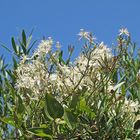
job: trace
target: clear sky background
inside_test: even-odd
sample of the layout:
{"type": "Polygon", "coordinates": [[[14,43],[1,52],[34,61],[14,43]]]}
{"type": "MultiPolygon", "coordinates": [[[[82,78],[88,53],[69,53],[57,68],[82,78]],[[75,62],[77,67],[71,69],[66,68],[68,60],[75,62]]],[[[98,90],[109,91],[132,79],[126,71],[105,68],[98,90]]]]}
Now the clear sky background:
{"type": "MultiPolygon", "coordinates": [[[[77,34],[81,28],[92,32],[97,37],[98,41],[103,41],[107,44],[110,45],[114,42],[120,28],[123,27],[127,27],[131,34],[134,41],[140,46],[140,0],[0,0],[0,42],[4,43],[7,47],[11,48],[11,37],[14,36],[16,37],[19,36],[22,29],[25,29],[28,33],[34,28],[35,30],[33,34],[33,38],[40,40],[43,36],[47,36],[45,37],[51,36],[55,41],[59,41],[62,45],[62,50],[67,50],[67,46],[72,43],[75,47],[75,52],[74,57],[79,53],[80,49],[78,38],[77,34]]],[[[8,61],[10,54],[0,47],[0,54],[5,53],[8,61]]]]}

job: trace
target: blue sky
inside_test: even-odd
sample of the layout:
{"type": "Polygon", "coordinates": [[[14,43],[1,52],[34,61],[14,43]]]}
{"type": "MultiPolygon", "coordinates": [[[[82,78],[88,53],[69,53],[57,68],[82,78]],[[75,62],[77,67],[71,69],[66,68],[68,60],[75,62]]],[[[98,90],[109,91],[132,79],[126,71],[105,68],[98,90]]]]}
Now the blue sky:
{"type": "MultiPolygon", "coordinates": [[[[75,52],[74,56],[76,56],[80,50],[80,48],[77,34],[81,28],[92,32],[97,37],[98,41],[103,41],[107,44],[110,45],[114,42],[120,28],[123,27],[127,27],[131,34],[134,41],[139,45],[140,43],[140,1],[138,0],[94,0],[0,0],[0,42],[4,43],[7,47],[11,48],[11,37],[13,36],[18,37],[22,29],[25,29],[29,33],[33,27],[34,29],[33,38],[40,40],[43,36],[47,36],[45,37],[51,36],[55,41],[59,41],[62,45],[62,49],[66,51],[68,44],[73,44],[75,47],[75,52]]],[[[10,54],[5,51],[4,49],[0,48],[0,54],[5,53],[8,61],[10,54]]]]}

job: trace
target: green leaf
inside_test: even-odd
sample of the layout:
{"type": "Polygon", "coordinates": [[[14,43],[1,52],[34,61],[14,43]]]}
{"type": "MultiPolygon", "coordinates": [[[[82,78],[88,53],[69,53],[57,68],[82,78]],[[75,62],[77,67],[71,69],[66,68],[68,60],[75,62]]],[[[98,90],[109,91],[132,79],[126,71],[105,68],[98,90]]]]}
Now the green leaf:
{"type": "Polygon", "coordinates": [[[85,124],[90,123],[90,122],[87,117],[83,115],[79,115],[78,118],[80,119],[80,123],[85,124]]]}
{"type": "Polygon", "coordinates": [[[63,52],[62,50],[59,54],[59,61],[60,65],[61,63],[65,64],[65,62],[62,57],[63,57],[63,52]]]}
{"type": "Polygon", "coordinates": [[[14,69],[17,69],[17,62],[14,56],[13,59],[13,65],[14,69]]]}
{"type": "Polygon", "coordinates": [[[24,29],[22,32],[22,41],[24,45],[25,48],[26,46],[26,35],[24,29]]]}
{"type": "Polygon", "coordinates": [[[36,39],[31,45],[27,51],[27,53],[28,55],[30,51],[33,47],[37,41],[36,39]]]}
{"type": "Polygon", "coordinates": [[[74,112],[69,109],[65,109],[64,118],[64,119],[66,122],[69,128],[72,129],[76,127],[77,119],[77,115],[73,113],[74,112]]]}
{"type": "Polygon", "coordinates": [[[12,52],[9,48],[2,44],[0,44],[3,48],[5,48],[8,52],[12,53],[12,52]]]}
{"type": "Polygon", "coordinates": [[[23,52],[26,56],[27,52],[27,50],[25,45],[22,43],[24,42],[22,42],[19,40],[18,40],[23,52]]]}
{"type": "Polygon", "coordinates": [[[116,69],[113,73],[112,80],[115,84],[116,83],[118,82],[118,73],[116,69]]]}
{"type": "Polygon", "coordinates": [[[9,102],[6,103],[8,109],[9,109],[10,112],[13,112],[13,108],[9,102]]]}
{"type": "Polygon", "coordinates": [[[6,117],[4,118],[0,118],[1,121],[5,123],[15,127],[15,122],[13,117],[6,117]]]}
{"type": "Polygon", "coordinates": [[[44,112],[48,112],[48,113],[53,119],[60,118],[63,116],[64,112],[64,110],[61,104],[50,94],[46,94],[46,99],[45,108],[43,108],[47,110],[44,112]]]}
{"type": "Polygon", "coordinates": [[[119,83],[114,87],[114,91],[121,87],[125,82],[124,81],[120,83],[119,83]]]}
{"type": "Polygon", "coordinates": [[[18,94],[17,107],[17,113],[22,114],[25,112],[25,107],[22,100],[20,96],[18,94]]]}
{"type": "Polygon", "coordinates": [[[75,94],[72,95],[72,100],[70,104],[70,108],[76,109],[76,107],[78,103],[79,99],[79,95],[75,94]]]}
{"type": "Polygon", "coordinates": [[[17,47],[15,42],[14,37],[12,37],[11,42],[12,42],[12,46],[14,50],[15,54],[17,54],[17,47]]]}
{"type": "Polygon", "coordinates": [[[47,115],[45,116],[46,120],[50,119],[51,121],[53,121],[53,118],[50,116],[50,114],[48,113],[48,110],[46,105],[44,106],[44,112],[45,112],[45,115],[47,115]],[[47,117],[46,117],[47,116],[47,117]]]}
{"type": "Polygon", "coordinates": [[[15,76],[12,72],[11,70],[6,70],[7,74],[10,76],[13,81],[15,80],[15,76]]]}
{"type": "Polygon", "coordinates": [[[3,107],[2,98],[0,96],[0,114],[3,114],[3,107]]]}
{"type": "Polygon", "coordinates": [[[28,132],[33,134],[34,135],[41,137],[50,138],[48,139],[52,140],[52,136],[51,135],[50,136],[51,132],[48,128],[34,127],[35,128],[30,128],[29,127],[28,132]]]}
{"type": "Polygon", "coordinates": [[[28,47],[31,41],[32,37],[32,35],[28,37],[26,45],[28,47]]]}
{"type": "Polygon", "coordinates": [[[89,108],[91,107],[87,105],[85,99],[84,98],[80,100],[79,108],[81,112],[82,110],[83,113],[87,113],[91,118],[95,118],[95,114],[91,108],[89,108]]]}

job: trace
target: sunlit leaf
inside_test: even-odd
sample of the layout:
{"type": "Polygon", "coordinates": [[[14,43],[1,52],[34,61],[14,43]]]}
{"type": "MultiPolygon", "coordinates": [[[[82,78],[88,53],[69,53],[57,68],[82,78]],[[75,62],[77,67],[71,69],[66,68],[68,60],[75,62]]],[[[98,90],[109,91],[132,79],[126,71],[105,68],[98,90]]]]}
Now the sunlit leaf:
{"type": "Polygon", "coordinates": [[[3,117],[5,118],[0,118],[1,121],[5,123],[15,127],[16,125],[13,117],[3,117]]]}
{"type": "Polygon", "coordinates": [[[30,128],[29,127],[28,132],[33,134],[34,135],[44,138],[50,138],[48,139],[52,140],[51,131],[50,132],[49,128],[45,128],[35,127],[34,128],[30,128]]]}

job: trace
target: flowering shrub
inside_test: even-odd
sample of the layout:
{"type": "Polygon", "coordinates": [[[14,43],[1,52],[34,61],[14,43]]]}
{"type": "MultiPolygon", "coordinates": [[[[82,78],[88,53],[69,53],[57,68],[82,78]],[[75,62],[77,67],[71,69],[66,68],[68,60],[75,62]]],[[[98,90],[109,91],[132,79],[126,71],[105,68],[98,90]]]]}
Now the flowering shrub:
{"type": "MultiPolygon", "coordinates": [[[[82,50],[78,57],[73,61],[70,60],[75,47],[70,46],[68,47],[69,53],[68,59],[64,60],[63,57],[63,53],[59,42],[55,42],[50,38],[41,41],[36,50],[31,53],[32,48],[36,41],[32,42],[31,41],[32,36],[27,37],[23,29],[22,34],[22,39],[17,42],[12,37],[13,55],[13,63],[12,68],[5,64],[3,57],[1,57],[0,62],[0,135],[2,139],[56,139],[60,140],[67,139],[81,139],[85,140],[90,139],[102,139],[106,140],[111,139],[138,139],[140,136],[139,132],[140,124],[139,114],[140,108],[140,71],[140,55],[135,53],[139,51],[138,50],[135,43],[132,43],[130,34],[127,29],[120,29],[120,32],[117,38],[117,43],[114,48],[107,47],[103,42],[99,43],[91,33],[81,29],[79,35],[85,42],[82,50]]],[[[9,49],[4,46],[7,50],[11,52],[9,49]]]]}

